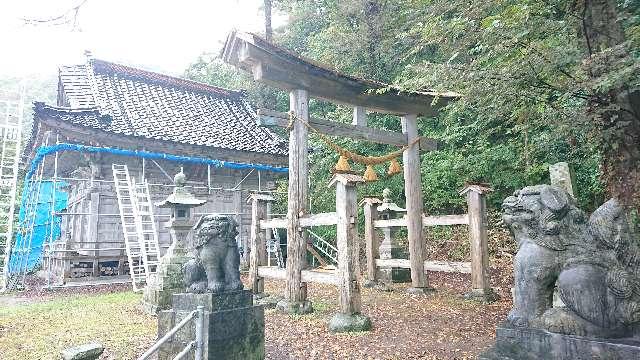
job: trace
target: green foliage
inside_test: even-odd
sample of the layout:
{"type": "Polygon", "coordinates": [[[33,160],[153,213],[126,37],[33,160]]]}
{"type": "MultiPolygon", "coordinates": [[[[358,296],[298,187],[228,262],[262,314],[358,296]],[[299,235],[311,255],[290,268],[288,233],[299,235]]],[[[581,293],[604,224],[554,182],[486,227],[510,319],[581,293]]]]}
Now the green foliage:
{"type": "MultiPolygon", "coordinates": [[[[548,166],[559,161],[569,161],[575,172],[579,204],[590,211],[605,200],[599,164],[601,159],[599,144],[593,139],[594,127],[584,115],[591,90],[599,91],[624,84],[638,86],[637,57],[619,59],[615,68],[594,84],[582,65],[585,57],[584,44],[579,32],[580,20],[573,2],[567,0],[527,1],[451,0],[368,0],[344,2],[333,0],[274,0],[274,6],[289,15],[289,23],[276,31],[276,42],[296,52],[350,74],[388,82],[413,90],[435,89],[456,91],[464,96],[446,107],[437,118],[420,119],[421,134],[440,140],[441,150],[422,154],[422,181],[426,213],[452,213],[464,211],[465,203],[458,193],[466,182],[489,182],[496,191],[489,196],[489,204],[496,209],[502,200],[516,189],[528,185],[548,182],[548,166]]],[[[338,156],[312,135],[311,140],[311,208],[313,212],[328,211],[334,207],[334,192],[325,186],[338,156]]],[[[637,2],[621,2],[619,8],[631,55],[637,56],[637,45],[640,41],[638,6],[637,2]]],[[[399,177],[386,178],[379,165],[380,181],[360,187],[360,195],[379,195],[384,187],[391,188],[398,203],[403,204],[403,179],[399,177]]],[[[351,108],[312,101],[309,110],[314,116],[350,123],[351,108]]],[[[362,154],[377,155],[392,151],[392,147],[343,139],[335,139],[343,146],[362,154]]],[[[397,117],[373,114],[368,118],[370,126],[398,131],[401,123],[397,117]]],[[[287,109],[287,95],[279,95],[271,108],[287,109]]],[[[203,79],[236,84],[233,80],[212,74],[203,79]]]]}

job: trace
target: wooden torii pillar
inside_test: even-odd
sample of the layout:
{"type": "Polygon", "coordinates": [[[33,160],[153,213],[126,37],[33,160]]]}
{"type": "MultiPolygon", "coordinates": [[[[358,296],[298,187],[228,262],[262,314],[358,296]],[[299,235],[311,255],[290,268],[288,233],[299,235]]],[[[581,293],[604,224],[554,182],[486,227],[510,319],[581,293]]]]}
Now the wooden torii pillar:
{"type": "MultiPolygon", "coordinates": [[[[307,299],[306,283],[302,282],[301,272],[306,266],[307,237],[299,223],[299,219],[308,214],[308,128],[299,121],[294,121],[289,134],[289,172],[288,195],[287,228],[286,289],[284,295],[284,299],[277,304],[277,309],[286,313],[305,314],[313,311],[312,304],[307,299]]],[[[292,90],[290,94],[290,108],[297,117],[308,122],[308,92],[304,90],[292,90]]]]}
{"type": "MultiPolygon", "coordinates": [[[[403,152],[403,162],[405,193],[406,203],[407,235],[408,239],[411,271],[412,287],[407,290],[411,293],[424,293],[433,291],[433,288],[429,287],[428,279],[424,270],[424,243],[422,218],[423,208],[423,200],[421,186],[420,163],[419,146],[411,146],[403,152]]],[[[407,137],[409,143],[419,136],[417,124],[417,115],[406,115],[401,118],[403,132],[407,137]]]]}

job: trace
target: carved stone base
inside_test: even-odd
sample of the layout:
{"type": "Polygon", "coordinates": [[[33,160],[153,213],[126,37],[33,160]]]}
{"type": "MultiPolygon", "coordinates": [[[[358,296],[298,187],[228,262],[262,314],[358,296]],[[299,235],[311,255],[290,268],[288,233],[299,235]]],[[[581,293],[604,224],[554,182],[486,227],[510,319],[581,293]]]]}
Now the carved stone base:
{"type": "Polygon", "coordinates": [[[464,299],[479,302],[485,304],[491,303],[497,301],[499,298],[498,294],[493,291],[490,287],[489,289],[473,289],[469,292],[464,295],[464,299]]]}
{"type": "Polygon", "coordinates": [[[640,341],[636,339],[596,339],[552,333],[544,330],[525,328],[513,328],[502,325],[496,329],[496,344],[491,348],[480,355],[478,359],[485,360],[584,360],[600,359],[615,360],[640,359],[640,341]]]}
{"type": "Polygon", "coordinates": [[[276,305],[276,309],[281,312],[291,314],[299,314],[297,315],[308,314],[313,312],[313,307],[311,302],[307,300],[302,302],[291,302],[285,299],[281,299],[276,305]]]}
{"type": "MultiPolygon", "coordinates": [[[[204,326],[204,359],[264,359],[265,354],[264,345],[264,308],[259,305],[253,305],[253,295],[248,289],[217,294],[207,293],[202,294],[182,293],[173,295],[173,309],[158,312],[158,330],[159,338],[163,335],[199,306],[204,306],[205,317],[204,326]]],[[[172,359],[191,341],[195,339],[195,323],[192,322],[176,333],[171,340],[161,347],[158,353],[158,360],[172,359]]]]}
{"type": "Polygon", "coordinates": [[[367,331],[371,330],[372,324],[370,318],[364,315],[360,314],[354,314],[350,315],[342,313],[338,313],[333,316],[328,325],[330,331],[334,333],[350,332],[367,331]]]}

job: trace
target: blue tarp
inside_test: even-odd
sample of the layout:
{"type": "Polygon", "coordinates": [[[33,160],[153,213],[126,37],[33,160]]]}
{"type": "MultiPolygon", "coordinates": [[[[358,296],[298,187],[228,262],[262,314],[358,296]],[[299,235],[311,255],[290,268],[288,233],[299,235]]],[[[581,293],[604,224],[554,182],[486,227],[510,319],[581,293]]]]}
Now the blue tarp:
{"type": "MultiPolygon", "coordinates": [[[[288,168],[259,164],[238,163],[220,160],[141,151],[137,151],[63,143],[51,146],[42,146],[38,148],[25,177],[22,193],[18,229],[34,229],[27,232],[17,231],[9,263],[9,273],[22,272],[32,270],[39,263],[43,248],[43,244],[51,239],[55,242],[61,235],[61,216],[55,216],[53,227],[51,225],[51,213],[54,196],[53,182],[49,181],[36,182],[31,180],[45,156],[61,151],[73,151],[91,153],[108,153],[116,155],[173,161],[183,163],[192,163],[237,169],[252,169],[282,173],[288,172],[288,168]],[[35,217],[26,215],[33,214],[33,209],[27,209],[28,204],[36,204],[35,217]],[[53,237],[49,236],[53,230],[53,237]],[[37,196],[37,202],[33,202],[37,196]]],[[[55,190],[55,213],[66,209],[68,194],[60,189],[68,184],[58,181],[55,190]]]]}
{"type": "Polygon", "coordinates": [[[59,212],[66,208],[68,199],[68,194],[60,189],[67,184],[60,181],[56,182],[55,196],[52,181],[35,182],[25,181],[22,193],[22,198],[18,222],[18,230],[22,227],[34,230],[25,232],[17,231],[11,257],[9,263],[9,273],[19,272],[23,269],[31,270],[39,263],[43,248],[43,244],[50,239],[52,230],[54,240],[59,238],[61,231],[61,216],[54,216],[52,227],[51,220],[52,205],[55,197],[55,212],[59,212]],[[35,217],[27,218],[26,214],[32,214],[35,210],[35,217]],[[28,201],[35,209],[27,209],[28,201]]]}

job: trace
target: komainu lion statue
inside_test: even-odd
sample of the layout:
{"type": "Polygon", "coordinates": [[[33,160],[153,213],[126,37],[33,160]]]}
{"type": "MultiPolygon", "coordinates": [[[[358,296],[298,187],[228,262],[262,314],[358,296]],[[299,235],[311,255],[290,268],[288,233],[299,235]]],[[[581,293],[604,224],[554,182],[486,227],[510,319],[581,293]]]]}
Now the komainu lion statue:
{"type": "Polygon", "coordinates": [[[525,187],[503,202],[503,219],[517,241],[518,249],[514,264],[515,285],[514,305],[506,320],[513,326],[538,328],[562,334],[607,338],[639,336],[640,310],[640,252],[638,248],[638,235],[631,227],[624,210],[615,199],[610,200],[597,209],[589,219],[576,205],[574,200],[563,190],[547,185],[525,187]],[[556,287],[565,307],[552,308],[553,294],[556,287]]]}
{"type": "Polygon", "coordinates": [[[201,218],[195,227],[195,232],[191,249],[195,256],[184,265],[184,275],[186,291],[198,293],[209,292],[219,293],[225,291],[241,290],[243,286],[240,280],[239,266],[240,262],[238,247],[235,239],[238,233],[236,229],[237,225],[235,220],[228,216],[214,215],[208,215],[201,218]]]}

